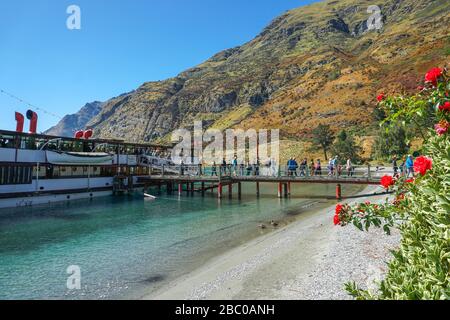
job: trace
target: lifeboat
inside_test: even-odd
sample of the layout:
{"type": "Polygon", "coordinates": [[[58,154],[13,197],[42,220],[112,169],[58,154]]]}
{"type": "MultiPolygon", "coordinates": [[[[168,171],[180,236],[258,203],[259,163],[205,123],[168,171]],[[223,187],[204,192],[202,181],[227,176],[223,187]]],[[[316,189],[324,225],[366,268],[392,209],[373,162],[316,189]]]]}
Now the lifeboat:
{"type": "Polygon", "coordinates": [[[46,151],[47,162],[52,164],[61,165],[109,165],[113,164],[113,158],[114,156],[108,153],[86,152],[73,152],[51,151],[46,151]]]}

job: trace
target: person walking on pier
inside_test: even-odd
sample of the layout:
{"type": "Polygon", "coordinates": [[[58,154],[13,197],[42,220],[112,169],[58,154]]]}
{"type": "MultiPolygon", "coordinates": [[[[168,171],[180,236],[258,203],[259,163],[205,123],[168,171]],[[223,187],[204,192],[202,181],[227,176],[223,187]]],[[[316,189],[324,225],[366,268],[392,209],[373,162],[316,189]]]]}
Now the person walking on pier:
{"type": "Polygon", "coordinates": [[[250,176],[252,172],[252,167],[249,161],[247,161],[246,168],[246,172],[247,170],[246,175],[249,176],[250,176]]]}
{"type": "Polygon", "coordinates": [[[309,174],[310,176],[314,176],[315,172],[315,166],[314,161],[312,158],[310,163],[309,170],[309,174]]]}
{"type": "Polygon", "coordinates": [[[232,162],[233,171],[233,175],[236,176],[237,176],[237,171],[238,165],[237,156],[235,155],[232,162]]]}
{"type": "Polygon", "coordinates": [[[350,157],[348,160],[347,158],[346,166],[347,176],[349,177],[353,177],[353,167],[350,157]]]}
{"type": "Polygon", "coordinates": [[[212,167],[211,176],[217,176],[217,166],[215,161],[214,160],[212,167]]]}
{"type": "Polygon", "coordinates": [[[291,175],[299,176],[297,174],[298,164],[296,160],[296,158],[292,158],[291,166],[290,170],[291,168],[291,175]]]}
{"type": "Polygon", "coordinates": [[[226,159],[224,158],[223,157],[221,168],[221,173],[222,175],[226,175],[227,165],[226,159]]]}
{"type": "Polygon", "coordinates": [[[404,176],[405,174],[406,168],[405,170],[406,160],[404,157],[401,161],[399,168],[401,176],[404,176]]]}
{"type": "Polygon", "coordinates": [[[397,158],[395,155],[392,160],[392,165],[394,173],[394,176],[397,176],[398,174],[398,169],[397,158]]]}
{"type": "Polygon", "coordinates": [[[332,176],[334,173],[334,158],[332,158],[329,160],[328,167],[328,176],[332,176]]]}
{"type": "Polygon", "coordinates": [[[317,162],[315,166],[314,175],[319,176],[323,175],[322,174],[321,162],[320,159],[317,159],[317,162]]]}
{"type": "Polygon", "coordinates": [[[255,163],[254,166],[254,172],[255,176],[259,176],[260,174],[260,163],[259,158],[257,158],[255,163]]]}
{"type": "Polygon", "coordinates": [[[293,158],[290,158],[287,162],[287,174],[288,176],[292,176],[292,170],[291,170],[293,158]]]}
{"type": "Polygon", "coordinates": [[[408,179],[411,175],[412,178],[414,175],[414,161],[412,155],[408,155],[408,156],[405,163],[406,167],[406,176],[408,179]]]}
{"type": "Polygon", "coordinates": [[[306,171],[308,163],[307,162],[307,158],[304,158],[301,163],[300,166],[300,176],[306,176],[306,171]]]}

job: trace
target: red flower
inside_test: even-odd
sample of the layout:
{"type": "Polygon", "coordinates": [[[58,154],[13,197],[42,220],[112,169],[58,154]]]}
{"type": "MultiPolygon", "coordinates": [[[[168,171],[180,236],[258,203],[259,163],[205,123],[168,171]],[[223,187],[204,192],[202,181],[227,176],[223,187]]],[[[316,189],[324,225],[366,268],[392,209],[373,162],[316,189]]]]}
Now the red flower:
{"type": "Polygon", "coordinates": [[[336,225],[340,224],[341,220],[340,222],[340,218],[339,216],[343,208],[343,205],[339,204],[337,204],[335,210],[334,221],[334,225],[336,225]]]}
{"type": "Polygon", "coordinates": [[[427,171],[432,169],[432,159],[429,158],[424,156],[421,156],[417,158],[414,163],[414,170],[415,172],[419,172],[422,176],[426,174],[427,171]]]}
{"type": "Polygon", "coordinates": [[[425,78],[425,82],[427,82],[432,83],[435,87],[437,84],[438,79],[442,74],[442,69],[438,68],[432,68],[426,73],[425,78]]]}
{"type": "Polygon", "coordinates": [[[337,204],[335,210],[335,215],[339,215],[341,212],[343,208],[343,205],[339,204],[337,204]]]}
{"type": "Polygon", "coordinates": [[[414,183],[415,179],[413,178],[409,178],[411,179],[408,179],[404,182],[409,183],[414,183]]]}
{"type": "Polygon", "coordinates": [[[439,108],[440,111],[450,111],[450,102],[445,102],[444,105],[440,105],[439,108]]]}
{"type": "Polygon", "coordinates": [[[340,220],[338,215],[335,215],[334,218],[334,225],[336,225],[340,224],[340,220]]]}
{"type": "Polygon", "coordinates": [[[440,136],[448,132],[450,128],[450,123],[445,120],[441,120],[438,124],[435,125],[435,129],[436,133],[440,136]]]}
{"type": "Polygon", "coordinates": [[[379,94],[377,97],[377,101],[380,102],[384,100],[385,98],[385,94],[383,93],[379,94]]]}
{"type": "Polygon", "coordinates": [[[395,182],[394,181],[393,177],[388,175],[386,175],[382,177],[380,183],[385,189],[389,189],[390,186],[394,185],[395,182]]]}

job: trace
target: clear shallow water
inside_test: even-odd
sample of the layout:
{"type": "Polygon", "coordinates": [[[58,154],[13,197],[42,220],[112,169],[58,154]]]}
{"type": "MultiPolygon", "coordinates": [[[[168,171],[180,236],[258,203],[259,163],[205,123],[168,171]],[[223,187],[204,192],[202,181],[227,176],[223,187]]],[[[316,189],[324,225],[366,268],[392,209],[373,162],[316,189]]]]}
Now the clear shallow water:
{"type": "MultiPolygon", "coordinates": [[[[40,207],[0,210],[0,299],[88,299],[135,298],[161,286],[174,278],[199,266],[212,257],[270,230],[262,230],[257,227],[260,223],[268,224],[273,219],[283,221],[292,220],[313,204],[317,208],[329,205],[328,201],[295,198],[295,194],[309,194],[334,195],[334,185],[301,185],[293,187],[291,199],[276,199],[276,184],[261,186],[262,198],[256,199],[254,184],[244,185],[242,200],[228,200],[227,195],[219,202],[211,192],[204,199],[199,195],[183,197],[162,195],[157,201],[144,202],[141,196],[129,197],[110,197],[88,201],[79,201],[40,207]],[[81,270],[81,290],[68,290],[65,284],[69,275],[65,272],[69,265],[78,265],[81,270]]],[[[359,187],[349,186],[343,190],[344,194],[359,191],[359,187]]]]}

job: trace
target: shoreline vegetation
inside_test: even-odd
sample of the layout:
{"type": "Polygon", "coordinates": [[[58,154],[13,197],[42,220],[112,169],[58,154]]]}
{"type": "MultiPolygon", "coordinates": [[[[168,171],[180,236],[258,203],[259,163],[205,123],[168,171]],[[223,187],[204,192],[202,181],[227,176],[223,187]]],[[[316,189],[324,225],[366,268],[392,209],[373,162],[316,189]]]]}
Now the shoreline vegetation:
{"type": "MultiPolygon", "coordinates": [[[[204,265],[172,281],[155,291],[149,290],[141,299],[169,300],[182,299],[193,300],[230,299],[352,299],[344,290],[344,284],[350,279],[356,279],[364,287],[373,280],[378,280],[386,270],[385,260],[390,258],[389,250],[398,245],[399,239],[396,235],[388,237],[377,229],[367,234],[351,228],[335,228],[331,222],[334,212],[334,205],[309,214],[300,215],[298,219],[272,232],[264,234],[213,258],[204,265]]],[[[346,201],[351,204],[361,201],[369,200],[375,203],[386,199],[386,194],[346,201]]],[[[379,187],[371,186],[356,194],[361,195],[378,191],[379,187]]]]}

